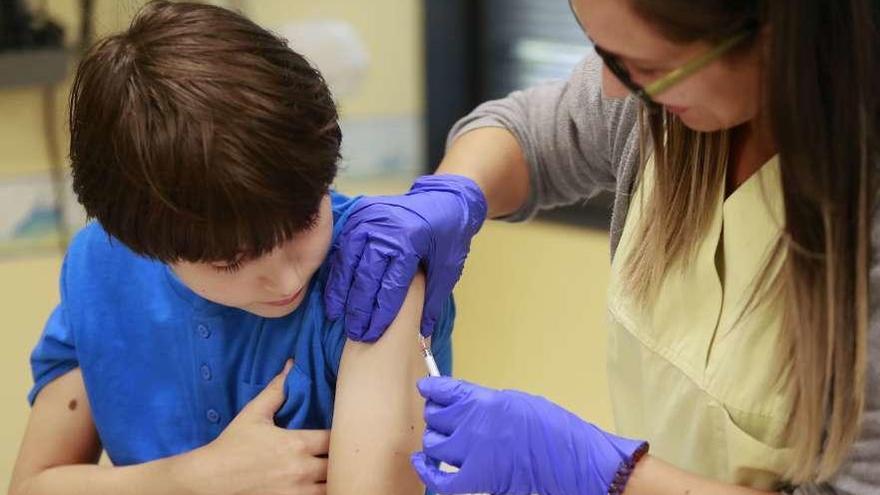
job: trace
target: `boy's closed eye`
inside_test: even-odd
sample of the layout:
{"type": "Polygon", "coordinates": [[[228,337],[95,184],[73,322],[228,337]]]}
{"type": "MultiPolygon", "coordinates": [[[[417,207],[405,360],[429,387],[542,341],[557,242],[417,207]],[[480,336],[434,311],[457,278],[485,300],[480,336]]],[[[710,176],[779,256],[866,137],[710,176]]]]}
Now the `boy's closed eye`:
{"type": "Polygon", "coordinates": [[[219,272],[224,273],[232,273],[236,272],[242,268],[246,261],[246,257],[242,254],[230,261],[210,263],[210,266],[219,272]]]}

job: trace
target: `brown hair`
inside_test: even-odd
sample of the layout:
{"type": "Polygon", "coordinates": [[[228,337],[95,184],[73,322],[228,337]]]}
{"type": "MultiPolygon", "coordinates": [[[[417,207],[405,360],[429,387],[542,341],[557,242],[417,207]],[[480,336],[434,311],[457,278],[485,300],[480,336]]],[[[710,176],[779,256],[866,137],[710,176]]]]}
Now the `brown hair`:
{"type": "Polygon", "coordinates": [[[89,216],[98,220],[107,232],[138,254],[164,261],[217,261],[264,254],[314,222],[321,201],[335,177],[341,140],[336,107],[322,75],[281,39],[236,13],[211,5],[154,1],[142,8],[126,31],[107,37],[90,49],[78,66],[70,99],[71,158],[74,190],[89,216]]]}
{"type": "MultiPolygon", "coordinates": [[[[793,482],[827,480],[839,468],[858,434],[865,400],[868,311],[868,270],[872,213],[875,205],[880,117],[877,11],[870,0],[803,1],[799,0],[702,1],[680,0],[630,0],[639,13],[673,41],[686,42],[701,40],[716,42],[754,22],[769,27],[769,50],[764,69],[767,124],[778,146],[786,215],[783,235],[752,298],[772,296],[773,290],[782,295],[783,326],[780,349],[783,381],[792,400],[792,416],[786,436],[796,455],[788,474],[793,482]],[[781,262],[782,266],[774,278],[769,272],[781,262]]],[[[709,225],[712,201],[723,191],[724,167],[730,152],[730,131],[699,133],[686,128],[675,116],[665,112],[654,115],[642,114],[654,149],[654,189],[646,204],[646,219],[640,232],[643,248],[628,259],[630,288],[645,298],[677,257],[688,257],[709,225]]]]}

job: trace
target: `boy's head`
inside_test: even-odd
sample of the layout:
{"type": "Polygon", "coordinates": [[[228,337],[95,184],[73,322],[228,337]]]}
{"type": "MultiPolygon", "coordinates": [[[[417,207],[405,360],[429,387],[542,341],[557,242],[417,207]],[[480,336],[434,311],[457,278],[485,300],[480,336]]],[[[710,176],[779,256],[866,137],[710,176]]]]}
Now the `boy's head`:
{"type": "Polygon", "coordinates": [[[264,304],[287,299],[305,286],[325,256],[329,245],[332,220],[326,195],[336,173],[341,137],[335,105],[321,74],[280,39],[236,13],[210,5],[156,1],[142,8],[127,31],[105,38],[89,51],[78,67],[70,100],[71,158],[75,193],[89,216],[98,220],[106,231],[136,253],[168,263],[191,289],[211,300],[266,316],[282,316],[297,306],[264,304]]]}

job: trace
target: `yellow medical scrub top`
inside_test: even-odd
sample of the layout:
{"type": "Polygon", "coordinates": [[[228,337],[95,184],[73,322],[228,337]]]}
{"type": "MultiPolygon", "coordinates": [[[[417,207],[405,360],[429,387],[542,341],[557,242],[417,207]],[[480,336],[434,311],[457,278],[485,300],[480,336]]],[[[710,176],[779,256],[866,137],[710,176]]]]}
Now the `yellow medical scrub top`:
{"type": "MultiPolygon", "coordinates": [[[[727,198],[719,193],[710,227],[690,260],[673,264],[652,303],[643,306],[628,295],[623,283],[624,266],[631,251],[638,248],[635,237],[642,219],[642,199],[652,189],[652,162],[634,194],[612,267],[609,295],[610,330],[609,343],[609,372],[612,403],[618,434],[649,440],[653,455],[687,471],[724,482],[761,489],[774,489],[784,485],[783,474],[790,461],[791,451],[785,447],[783,437],[791,406],[777,379],[777,343],[781,327],[781,312],[778,299],[766,295],[746,312],[757,276],[765,266],[782,231],[784,215],[778,158],[772,158],[727,198]]],[[[781,268],[779,261],[768,267],[775,273],[781,268]]]]}

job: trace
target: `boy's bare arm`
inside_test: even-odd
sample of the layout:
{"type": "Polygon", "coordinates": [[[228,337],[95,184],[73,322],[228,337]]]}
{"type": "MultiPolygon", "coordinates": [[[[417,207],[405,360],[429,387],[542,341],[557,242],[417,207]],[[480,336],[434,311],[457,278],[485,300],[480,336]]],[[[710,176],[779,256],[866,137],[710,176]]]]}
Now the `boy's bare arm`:
{"type": "Polygon", "coordinates": [[[47,385],[37,397],[32,410],[13,473],[10,489],[10,494],[28,493],[27,488],[34,477],[39,473],[57,466],[76,464],[96,464],[101,452],[101,445],[92,418],[91,411],[80,370],[74,369],[47,385]]]}
{"type": "Polygon", "coordinates": [[[423,402],[416,388],[417,380],[426,375],[425,365],[419,351],[418,335],[425,290],[424,276],[420,274],[414,280],[399,314],[381,339],[372,345],[350,341],[345,346],[337,383],[333,425],[331,432],[330,461],[328,472],[328,494],[391,495],[415,495],[424,493],[424,488],[410,464],[410,454],[420,449],[421,436],[424,430],[423,402]]]}
{"type": "Polygon", "coordinates": [[[165,473],[170,463],[161,461],[135,468],[117,468],[96,465],[102,450],[93,420],[80,369],[75,369],[53,381],[42,390],[35,401],[15,466],[9,490],[10,495],[65,494],[70,495],[111,493],[124,494],[181,493],[172,486],[159,480],[171,480],[165,473]]]}
{"type": "Polygon", "coordinates": [[[120,467],[96,465],[101,451],[80,371],[74,370],[55,380],[42,390],[35,401],[13,474],[9,495],[224,495],[258,493],[273,493],[289,495],[324,495],[327,460],[320,457],[328,452],[329,434],[325,431],[291,431],[275,426],[272,417],[284,400],[284,382],[289,366],[244,409],[214,442],[185,454],[132,466],[120,467]]]}

